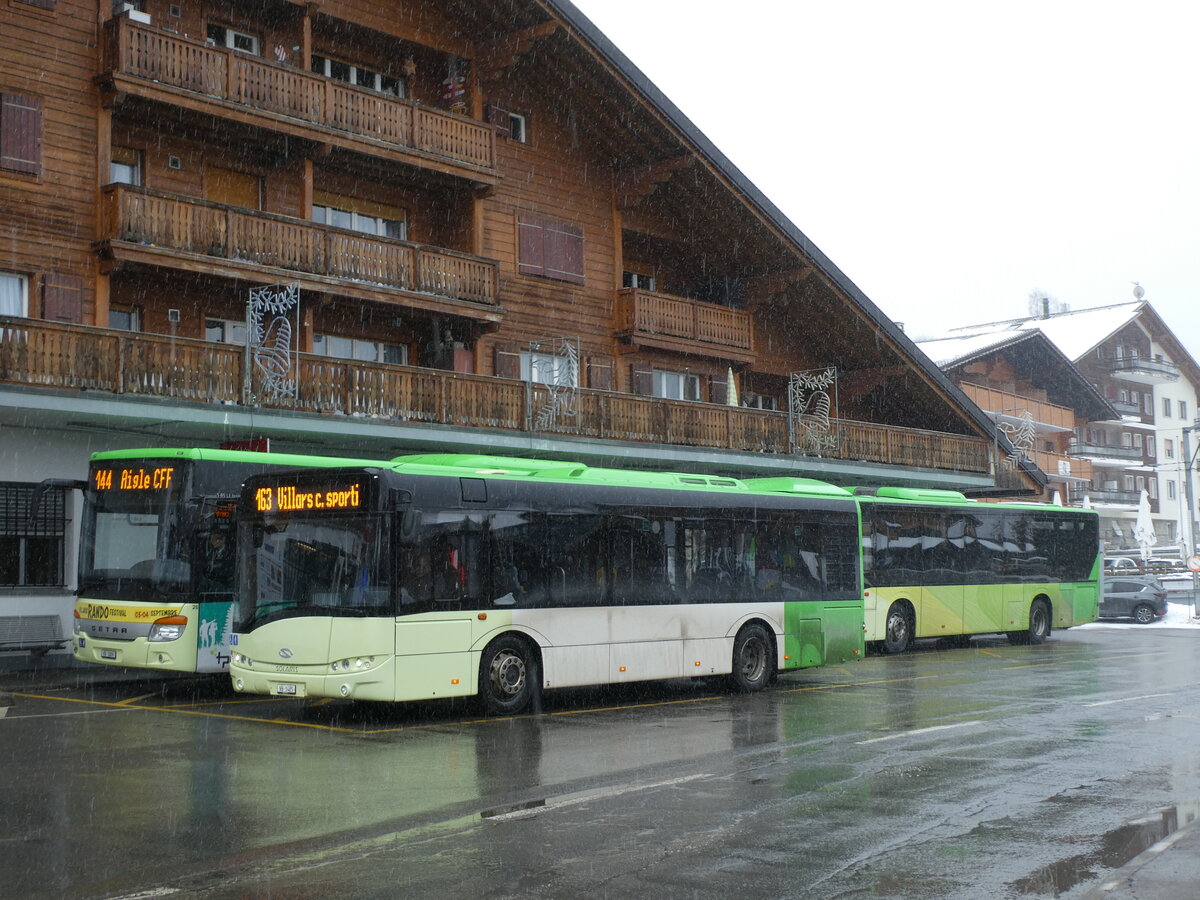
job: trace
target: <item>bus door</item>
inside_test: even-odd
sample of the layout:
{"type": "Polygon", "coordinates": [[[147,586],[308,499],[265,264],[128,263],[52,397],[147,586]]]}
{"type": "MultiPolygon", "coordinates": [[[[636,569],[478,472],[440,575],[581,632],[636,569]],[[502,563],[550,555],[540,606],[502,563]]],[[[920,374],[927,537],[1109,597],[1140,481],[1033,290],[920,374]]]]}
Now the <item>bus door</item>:
{"type": "Polygon", "coordinates": [[[230,650],[230,637],[236,620],[235,587],[235,522],[236,500],[203,500],[200,505],[198,522],[194,530],[195,559],[192,570],[196,577],[197,609],[192,612],[197,617],[196,646],[196,670],[200,672],[223,671],[228,669],[230,650]]]}
{"type": "Polygon", "coordinates": [[[963,577],[958,564],[958,550],[964,536],[956,516],[941,510],[914,510],[909,512],[914,539],[918,542],[922,580],[921,598],[916,633],[917,637],[936,637],[963,634],[964,610],[964,592],[963,577]]]}

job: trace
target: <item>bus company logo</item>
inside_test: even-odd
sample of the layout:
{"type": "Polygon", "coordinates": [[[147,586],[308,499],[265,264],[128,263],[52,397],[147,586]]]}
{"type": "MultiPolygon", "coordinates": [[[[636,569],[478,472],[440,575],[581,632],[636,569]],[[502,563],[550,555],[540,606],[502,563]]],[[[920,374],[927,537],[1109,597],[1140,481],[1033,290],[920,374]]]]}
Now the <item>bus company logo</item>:
{"type": "Polygon", "coordinates": [[[93,636],[114,636],[127,635],[129,631],[127,626],[107,625],[98,624],[90,626],[89,631],[93,636]]]}
{"type": "Polygon", "coordinates": [[[284,659],[291,659],[293,656],[293,651],[288,648],[283,648],[279,650],[279,656],[284,659]]]}

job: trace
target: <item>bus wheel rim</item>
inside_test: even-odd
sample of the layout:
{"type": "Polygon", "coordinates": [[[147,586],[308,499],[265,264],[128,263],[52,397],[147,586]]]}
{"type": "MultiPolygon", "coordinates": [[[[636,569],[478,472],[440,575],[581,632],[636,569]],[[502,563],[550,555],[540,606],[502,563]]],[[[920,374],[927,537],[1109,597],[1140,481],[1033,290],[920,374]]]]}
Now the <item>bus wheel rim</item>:
{"type": "Polygon", "coordinates": [[[491,683],[498,694],[510,698],[519,694],[525,686],[525,667],[524,660],[518,655],[510,651],[503,651],[495,655],[490,668],[490,677],[491,683]]]}

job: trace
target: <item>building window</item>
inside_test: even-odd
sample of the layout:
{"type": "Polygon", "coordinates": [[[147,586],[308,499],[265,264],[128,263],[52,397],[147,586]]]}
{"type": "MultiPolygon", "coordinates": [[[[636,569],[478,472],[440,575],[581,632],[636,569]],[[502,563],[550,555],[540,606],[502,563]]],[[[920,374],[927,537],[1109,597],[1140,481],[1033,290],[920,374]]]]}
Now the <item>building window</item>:
{"type": "Polygon", "coordinates": [[[324,334],[315,334],[313,338],[313,352],[317,354],[342,359],[403,365],[408,363],[408,349],[406,345],[389,343],[324,334]]]}
{"type": "Polygon", "coordinates": [[[28,281],[25,276],[8,273],[0,273],[0,315],[19,317],[26,317],[28,313],[28,281]]]}
{"type": "Polygon", "coordinates": [[[519,273],[527,275],[535,275],[577,284],[584,284],[584,236],[582,228],[565,223],[533,216],[520,215],[517,220],[518,238],[519,273]]]}
{"type": "Polygon", "coordinates": [[[64,537],[66,529],[66,508],[65,493],[61,490],[52,490],[42,493],[35,516],[30,516],[33,498],[38,485],[12,482],[0,482],[0,587],[64,586],[64,537]]]}
{"type": "Polygon", "coordinates": [[[525,351],[520,353],[520,378],[525,381],[552,386],[578,387],[578,367],[572,367],[564,357],[553,354],[533,353],[525,351]]]}
{"type": "Polygon", "coordinates": [[[1150,499],[1157,499],[1158,495],[1157,480],[1152,478],[1147,479],[1147,487],[1150,499]]]}
{"type": "Polygon", "coordinates": [[[205,339],[209,341],[245,346],[247,335],[246,323],[242,320],[227,320],[212,318],[205,318],[205,339]]]}
{"type": "Polygon", "coordinates": [[[1171,439],[1164,439],[1164,456],[1168,459],[1173,459],[1175,455],[1174,450],[1174,441],[1171,439]]]}
{"type": "Polygon", "coordinates": [[[1172,410],[1172,403],[1170,398],[1163,398],[1162,403],[1163,418],[1170,418],[1172,410]]]}
{"type": "Polygon", "coordinates": [[[1155,457],[1155,438],[1152,436],[1147,436],[1145,442],[1146,454],[1151,457],[1155,457]]]}
{"type": "Polygon", "coordinates": [[[343,228],[366,234],[402,240],[407,240],[406,216],[404,210],[393,210],[390,215],[368,213],[342,207],[313,204],[311,220],[317,223],[343,228]]]}
{"type": "Polygon", "coordinates": [[[20,94],[0,93],[0,169],[37,175],[41,174],[42,151],[41,146],[42,110],[40,98],[20,94]]]}
{"type": "Polygon", "coordinates": [[[384,75],[364,67],[317,55],[312,55],[311,70],[316,74],[378,92],[404,98],[406,94],[406,85],[403,79],[384,75]]]}
{"type": "MultiPolygon", "coordinates": [[[[773,411],[778,409],[778,403],[777,398],[752,392],[747,392],[743,398],[743,406],[756,409],[773,411]]],[[[1047,450],[1053,450],[1053,445],[1048,442],[1047,450]]]]}
{"type": "Polygon", "coordinates": [[[1134,476],[1126,475],[1124,477],[1125,489],[1127,492],[1131,492],[1135,491],[1135,483],[1134,476]]]}
{"type": "Polygon", "coordinates": [[[207,27],[207,39],[208,43],[253,55],[260,55],[260,44],[257,36],[237,31],[225,26],[210,23],[207,27]]]}
{"type": "Polygon", "coordinates": [[[509,113],[509,140],[514,140],[519,144],[526,143],[526,118],[520,113],[509,113]]]}
{"type": "Polygon", "coordinates": [[[622,283],[624,288],[653,292],[656,290],[656,279],[651,270],[647,267],[644,271],[624,271],[622,283]]]}
{"type": "Polygon", "coordinates": [[[1127,405],[1130,403],[1130,399],[1129,392],[1125,390],[1120,390],[1118,397],[1120,403],[1127,405]]]}
{"type": "Polygon", "coordinates": [[[135,149],[114,146],[111,151],[109,182],[139,186],[142,182],[142,175],[141,152],[135,149]]]}
{"type": "Polygon", "coordinates": [[[1186,401],[1180,400],[1178,402],[1178,417],[1182,420],[1187,420],[1188,414],[1186,401]]]}
{"type": "Polygon", "coordinates": [[[700,400],[700,379],[698,375],[660,370],[654,370],[652,375],[653,379],[652,386],[653,396],[668,399],[694,401],[700,400]]]}
{"type": "Polygon", "coordinates": [[[1176,482],[1173,480],[1167,480],[1166,484],[1167,488],[1167,498],[1172,500],[1176,499],[1176,482]]]}
{"type": "Polygon", "coordinates": [[[141,332],[141,310],[135,307],[111,305],[109,309],[108,318],[108,328],[130,332],[141,332]]]}
{"type": "Polygon", "coordinates": [[[1145,476],[1136,476],[1135,481],[1135,490],[1139,492],[1145,489],[1145,476]]]}

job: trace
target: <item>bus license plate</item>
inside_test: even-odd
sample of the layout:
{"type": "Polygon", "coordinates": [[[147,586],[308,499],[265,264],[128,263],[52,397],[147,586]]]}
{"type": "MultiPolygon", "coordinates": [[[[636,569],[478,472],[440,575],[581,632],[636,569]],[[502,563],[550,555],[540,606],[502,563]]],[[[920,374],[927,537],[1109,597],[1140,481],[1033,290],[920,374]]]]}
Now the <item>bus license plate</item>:
{"type": "Polygon", "coordinates": [[[276,694],[295,695],[297,692],[297,684],[282,683],[275,686],[275,690],[276,694]]]}
{"type": "Polygon", "coordinates": [[[100,649],[100,658],[104,659],[115,660],[117,659],[117,651],[110,649],[100,649]]]}

